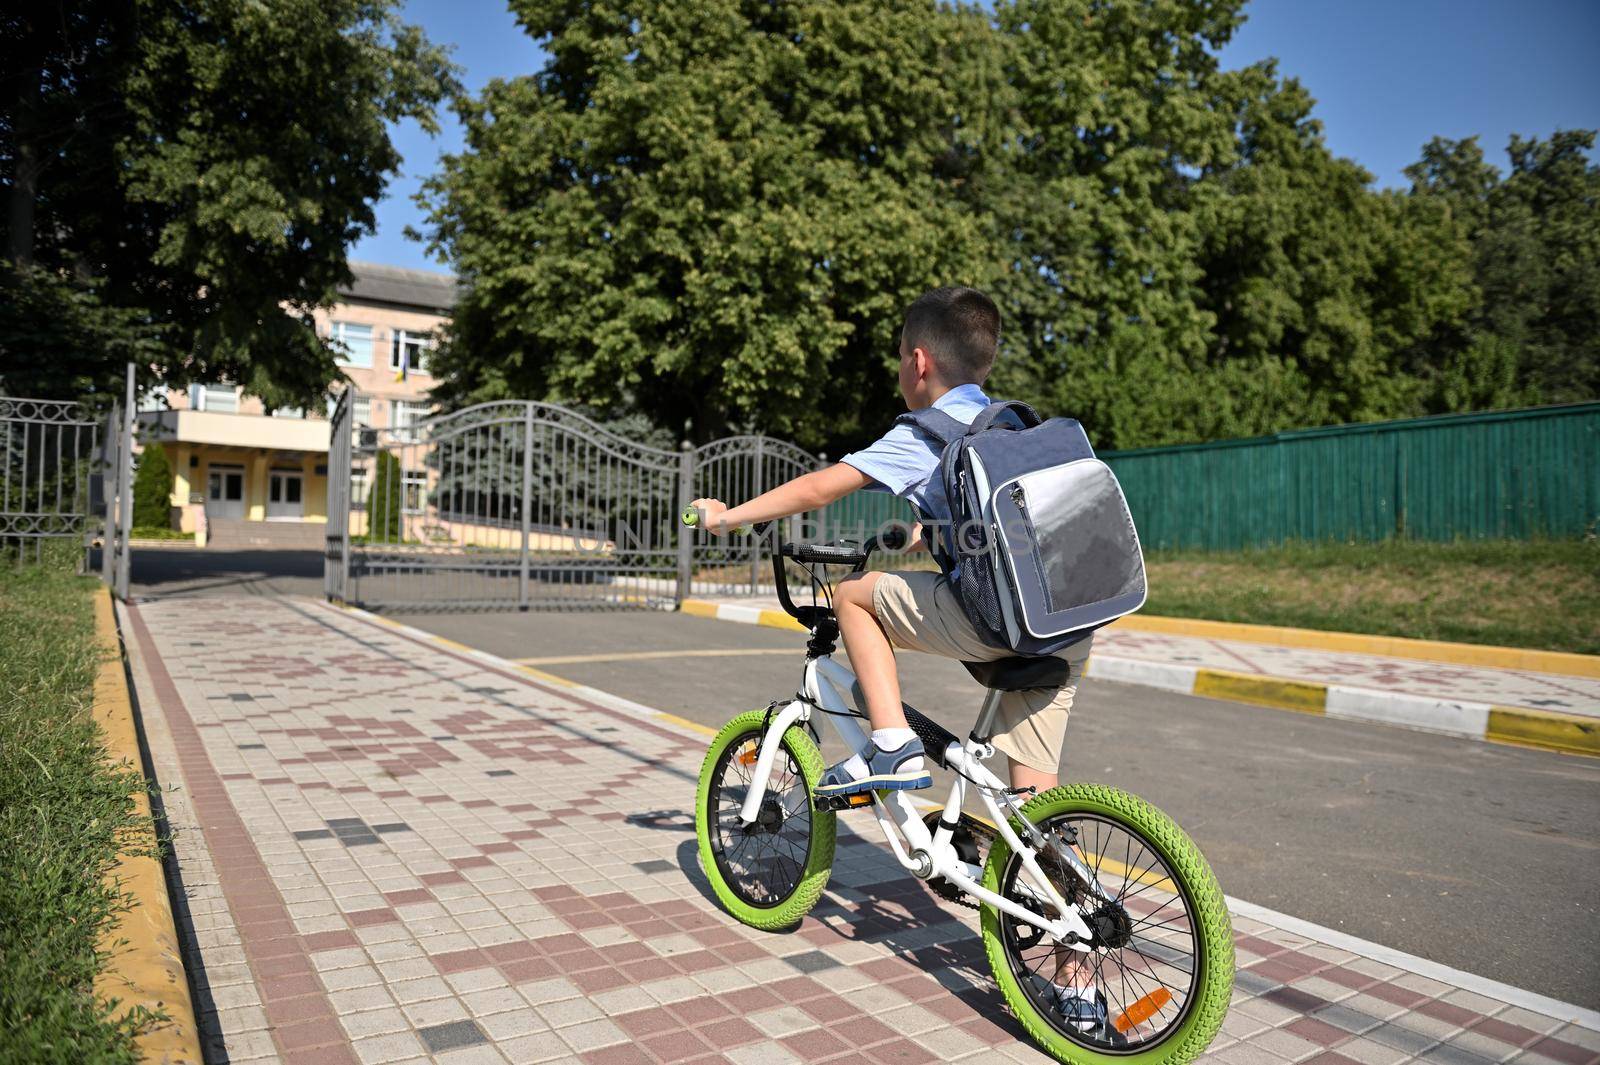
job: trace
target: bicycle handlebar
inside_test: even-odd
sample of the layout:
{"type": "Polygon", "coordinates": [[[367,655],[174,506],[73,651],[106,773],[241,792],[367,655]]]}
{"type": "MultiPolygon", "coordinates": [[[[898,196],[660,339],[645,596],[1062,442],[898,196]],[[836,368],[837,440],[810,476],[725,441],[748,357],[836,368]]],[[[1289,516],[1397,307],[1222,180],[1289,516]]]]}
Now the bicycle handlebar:
{"type": "MultiPolygon", "coordinates": [[[[850,540],[819,544],[783,543],[772,555],[775,585],[779,601],[785,612],[801,621],[809,627],[814,627],[819,616],[819,607],[797,608],[791,599],[783,560],[788,557],[805,564],[851,565],[860,570],[872,554],[881,548],[896,551],[906,547],[908,532],[903,526],[891,524],[881,536],[873,536],[860,545],[850,540]]],[[[772,521],[736,526],[734,533],[754,533],[761,537],[772,527],[772,521]]],[[[682,524],[693,529],[699,524],[699,511],[689,506],[681,515],[682,524]]]]}

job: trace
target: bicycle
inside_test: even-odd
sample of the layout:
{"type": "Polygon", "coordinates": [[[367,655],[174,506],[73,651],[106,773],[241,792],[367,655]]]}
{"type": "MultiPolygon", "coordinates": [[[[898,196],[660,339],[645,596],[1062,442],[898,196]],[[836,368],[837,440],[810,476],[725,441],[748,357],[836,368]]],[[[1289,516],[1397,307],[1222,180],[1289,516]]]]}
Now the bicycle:
{"type": "Polygon", "coordinates": [[[1018,803],[1026,789],[1009,789],[982,764],[995,753],[988,739],[1007,665],[1022,671],[1036,659],[1003,659],[972,732],[964,742],[908,705],[905,716],[932,761],[955,776],[943,808],[921,817],[905,792],[890,790],[816,803],[811,793],[825,767],[812,713],[825,715],[850,751],[867,743],[854,674],[831,659],[839,636],[827,581],[818,567],[849,566],[858,572],[883,544],[875,537],[863,543],[783,544],[772,556],[780,605],[810,631],[802,685],[794,697],[734,717],[713,739],[699,775],[695,819],[701,865],[718,899],[736,920],[764,931],[795,926],[816,903],[831,875],[838,809],[870,805],[897,862],[943,897],[978,907],[987,960],[1006,1003],[1037,1046],[1069,1065],[1135,1061],[1147,1065],[1187,1062],[1203,1051],[1218,1032],[1230,1000],[1234,967],[1232,930],[1220,886],[1193,841],[1167,815],[1133,794],[1099,783],[1063,785],[1018,803]],[[1080,989],[1087,971],[1100,1006],[1100,1020],[1088,1025],[1065,1015],[1056,981],[1068,971],[1080,989]],[[810,577],[813,603],[796,608],[789,593],[785,559],[810,577]],[[961,812],[970,789],[990,814],[988,824],[961,812]]]}

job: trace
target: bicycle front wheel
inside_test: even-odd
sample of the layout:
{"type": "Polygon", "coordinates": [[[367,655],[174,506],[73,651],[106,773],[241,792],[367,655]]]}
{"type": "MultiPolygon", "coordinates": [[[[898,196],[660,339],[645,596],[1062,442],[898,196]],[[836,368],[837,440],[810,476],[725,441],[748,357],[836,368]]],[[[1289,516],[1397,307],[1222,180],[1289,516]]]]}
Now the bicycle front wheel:
{"type": "MultiPolygon", "coordinates": [[[[1088,952],[1056,944],[1034,926],[984,905],[981,926],[992,972],[1014,1014],[1037,1043],[1061,1061],[1078,1065],[1179,1065],[1201,1054],[1218,1032],[1230,1001],[1234,970],[1233,932],[1221,889],[1195,843],[1167,815],[1138,797],[1105,785],[1079,784],[1052,789],[1025,804],[1021,812],[1041,831],[1072,850],[1100,888],[1098,893],[1056,856],[1040,854],[1041,867],[1063,899],[1079,908],[1095,936],[1088,952]]],[[[1053,918],[1056,914],[1031,887],[1020,860],[1002,840],[994,842],[985,871],[985,887],[1032,910],[1053,918]]]]}
{"type": "Polygon", "coordinates": [[[768,713],[758,710],[739,715],[725,726],[711,743],[700,773],[696,807],[696,828],[702,867],[723,907],[743,923],[766,931],[793,926],[814,906],[830,876],[835,846],[835,813],[813,809],[811,794],[824,769],[821,755],[811,737],[800,727],[789,728],[775,759],[757,820],[747,827],[739,817],[765,732],[768,713]]]}

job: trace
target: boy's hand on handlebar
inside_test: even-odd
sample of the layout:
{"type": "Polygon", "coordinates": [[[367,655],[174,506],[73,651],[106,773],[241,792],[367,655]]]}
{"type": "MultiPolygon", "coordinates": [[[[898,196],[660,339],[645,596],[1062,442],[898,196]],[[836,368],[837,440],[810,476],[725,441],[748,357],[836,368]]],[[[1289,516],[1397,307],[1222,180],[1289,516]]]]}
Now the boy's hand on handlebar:
{"type": "Polygon", "coordinates": [[[699,512],[699,524],[708,531],[716,534],[725,535],[729,530],[722,517],[729,509],[725,503],[709,497],[693,500],[690,506],[699,512]]]}

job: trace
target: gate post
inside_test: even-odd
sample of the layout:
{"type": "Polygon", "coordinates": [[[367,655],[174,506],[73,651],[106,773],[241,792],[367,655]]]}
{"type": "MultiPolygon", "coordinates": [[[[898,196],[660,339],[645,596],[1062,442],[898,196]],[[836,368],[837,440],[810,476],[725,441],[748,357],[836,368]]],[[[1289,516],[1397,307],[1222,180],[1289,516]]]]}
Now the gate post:
{"type": "MultiPolygon", "coordinates": [[[[758,592],[761,570],[763,537],[752,533],[750,588],[750,594],[754,597],[758,592]]],[[[751,499],[755,498],[764,492],[764,436],[756,436],[754,459],[755,465],[751,499]]]]}
{"type": "Polygon", "coordinates": [[[520,572],[519,581],[519,609],[527,610],[529,606],[531,514],[532,475],[531,466],[532,457],[533,407],[531,402],[525,402],[522,457],[522,478],[520,504],[521,516],[520,572]]]}
{"type": "Polygon", "coordinates": [[[117,539],[116,578],[114,593],[118,599],[126,601],[128,592],[130,563],[128,543],[131,535],[132,513],[132,460],[133,428],[135,409],[135,367],[130,361],[126,366],[125,399],[119,456],[118,497],[119,534],[117,539]]]}
{"type": "Polygon", "coordinates": [[[694,453],[691,443],[685,441],[680,443],[679,478],[679,498],[678,507],[673,519],[678,531],[677,552],[677,580],[676,599],[680,608],[691,593],[691,587],[694,528],[684,525],[681,518],[693,501],[694,453]]]}
{"type": "Polygon", "coordinates": [[[118,458],[120,448],[121,426],[120,404],[114,400],[104,428],[102,453],[105,461],[105,468],[101,475],[101,494],[105,509],[101,569],[102,581],[110,591],[115,589],[115,572],[114,559],[117,534],[117,488],[120,477],[120,465],[118,458]]]}

